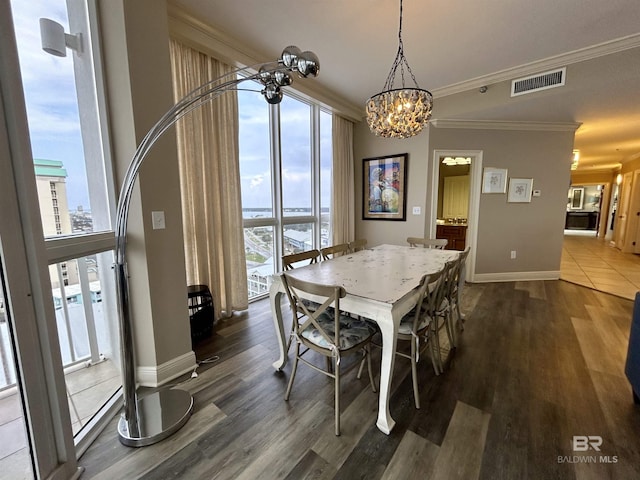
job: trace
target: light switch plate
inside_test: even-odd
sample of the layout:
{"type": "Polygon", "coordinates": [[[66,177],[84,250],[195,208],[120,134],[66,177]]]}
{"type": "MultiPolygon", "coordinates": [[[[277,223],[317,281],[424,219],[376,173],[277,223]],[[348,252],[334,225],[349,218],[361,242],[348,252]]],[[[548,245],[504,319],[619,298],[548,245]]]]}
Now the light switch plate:
{"type": "Polygon", "coordinates": [[[152,227],[154,230],[159,229],[164,229],[166,228],[165,223],[165,215],[164,211],[152,211],[152,227]]]}
{"type": "Polygon", "coordinates": [[[421,207],[417,206],[414,206],[412,210],[413,215],[420,215],[421,213],[421,207]]]}

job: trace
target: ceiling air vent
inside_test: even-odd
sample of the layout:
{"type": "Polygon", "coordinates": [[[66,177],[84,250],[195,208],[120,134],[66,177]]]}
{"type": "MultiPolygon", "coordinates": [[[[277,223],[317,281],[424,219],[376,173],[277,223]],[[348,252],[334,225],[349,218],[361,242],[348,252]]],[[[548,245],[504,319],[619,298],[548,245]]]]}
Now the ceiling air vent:
{"type": "Polygon", "coordinates": [[[566,68],[563,68],[517,79],[512,81],[511,92],[511,97],[535,92],[565,85],[566,68]]]}

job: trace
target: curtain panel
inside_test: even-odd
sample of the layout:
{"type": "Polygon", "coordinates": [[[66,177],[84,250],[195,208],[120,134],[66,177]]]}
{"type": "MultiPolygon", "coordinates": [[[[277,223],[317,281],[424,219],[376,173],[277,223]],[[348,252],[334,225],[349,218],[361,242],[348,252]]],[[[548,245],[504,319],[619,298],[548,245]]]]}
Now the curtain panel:
{"type": "Polygon", "coordinates": [[[332,241],[334,245],[349,242],[355,240],[355,215],[354,174],[353,131],[354,125],[351,121],[341,117],[334,113],[332,117],[333,145],[331,215],[332,219],[332,241]]]}
{"type": "MultiPolygon", "coordinates": [[[[205,284],[211,289],[217,319],[231,315],[233,311],[248,309],[248,294],[240,186],[237,95],[234,91],[226,93],[182,118],[176,125],[183,215],[185,255],[188,285],[205,284]]],[[[171,39],[171,54],[174,94],[176,101],[200,85],[230,72],[232,68],[200,52],[171,39]]]]}

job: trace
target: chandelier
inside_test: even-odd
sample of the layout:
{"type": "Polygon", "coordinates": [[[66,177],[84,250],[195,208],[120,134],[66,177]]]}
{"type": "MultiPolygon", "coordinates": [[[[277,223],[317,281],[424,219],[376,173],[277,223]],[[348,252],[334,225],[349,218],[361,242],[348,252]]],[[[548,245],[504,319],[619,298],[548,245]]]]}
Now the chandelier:
{"type": "Polygon", "coordinates": [[[366,103],[367,122],[371,131],[378,136],[389,138],[406,138],[414,136],[421,132],[431,117],[433,101],[432,95],[429,91],[419,88],[414,75],[404,55],[402,36],[402,0],[400,0],[400,21],[398,37],[399,41],[398,51],[382,91],[370,97],[366,103]],[[401,88],[394,88],[395,76],[398,69],[400,69],[401,83],[401,88]],[[414,86],[405,87],[405,69],[412,79],[414,86]]]}

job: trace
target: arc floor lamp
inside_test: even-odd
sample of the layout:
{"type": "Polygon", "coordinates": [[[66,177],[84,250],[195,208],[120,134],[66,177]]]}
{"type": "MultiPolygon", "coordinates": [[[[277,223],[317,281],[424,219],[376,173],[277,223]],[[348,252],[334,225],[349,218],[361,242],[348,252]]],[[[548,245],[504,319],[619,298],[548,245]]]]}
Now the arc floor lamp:
{"type": "Polygon", "coordinates": [[[283,50],[281,57],[277,61],[239,69],[206,83],[192,91],[174,105],[148,132],[139,145],[125,174],[117,205],[116,224],[115,272],[121,344],[124,408],[118,427],[119,439],[124,445],[139,447],[153,444],[169,436],[181,428],[190,417],[193,407],[193,399],[187,391],[176,389],[163,389],[139,399],[136,392],[135,361],[126,256],[127,221],[133,187],[144,159],[157,140],[182,117],[227,92],[238,89],[240,83],[250,80],[259,81],[264,87],[260,92],[269,104],[278,104],[283,98],[282,88],[293,83],[292,73],[296,72],[300,77],[317,76],[319,72],[319,60],[313,52],[307,51],[303,52],[295,46],[289,46],[283,50]],[[239,78],[239,74],[248,75],[239,78]]]}

